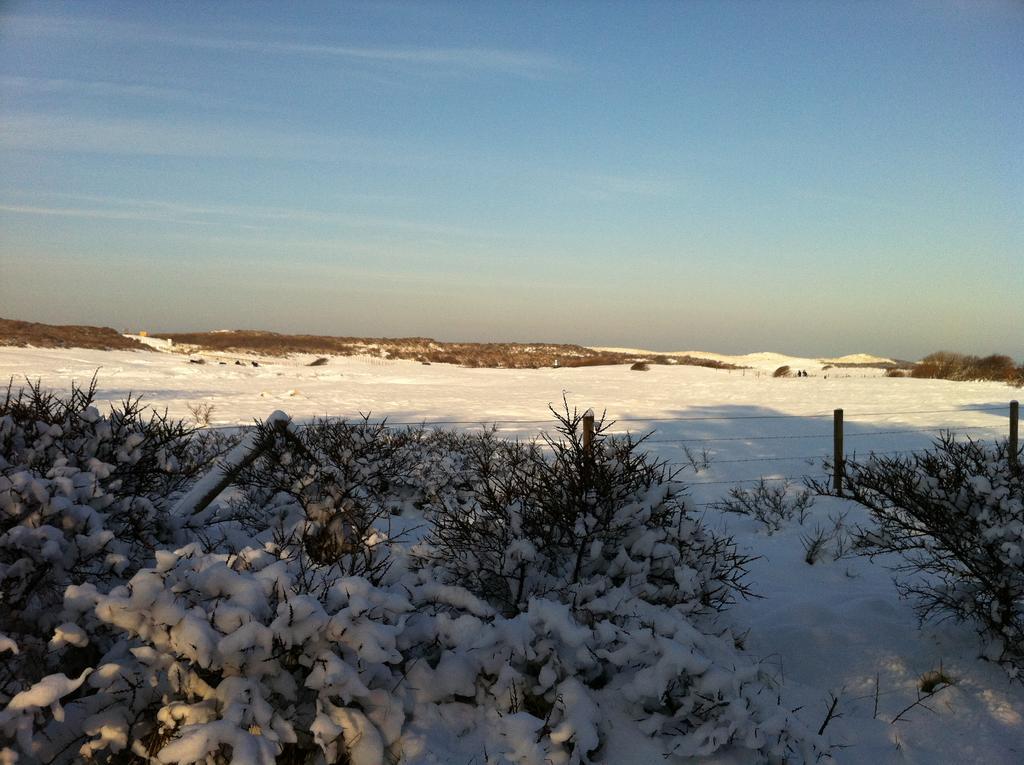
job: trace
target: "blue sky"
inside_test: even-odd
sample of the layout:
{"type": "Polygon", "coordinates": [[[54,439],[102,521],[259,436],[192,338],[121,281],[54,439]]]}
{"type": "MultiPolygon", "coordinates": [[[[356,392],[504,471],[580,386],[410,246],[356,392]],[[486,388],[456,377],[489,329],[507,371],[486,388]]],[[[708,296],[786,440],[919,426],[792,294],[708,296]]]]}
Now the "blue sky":
{"type": "Polygon", "coordinates": [[[937,349],[1024,354],[1024,4],[967,1],[912,3],[369,3],[2,3],[0,12],[0,316],[30,320],[156,329],[253,328],[346,335],[425,335],[452,340],[540,340],[734,352],[768,349],[819,355],[866,351],[912,358],[937,349]]]}

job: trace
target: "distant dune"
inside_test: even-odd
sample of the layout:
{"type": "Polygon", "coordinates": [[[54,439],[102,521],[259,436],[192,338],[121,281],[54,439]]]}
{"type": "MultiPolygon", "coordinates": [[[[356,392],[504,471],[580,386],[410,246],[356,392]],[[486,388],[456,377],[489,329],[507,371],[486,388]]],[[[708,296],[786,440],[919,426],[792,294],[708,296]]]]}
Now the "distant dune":
{"type": "Polygon", "coordinates": [[[0,345],[88,348],[106,350],[156,350],[186,353],[238,353],[278,356],[305,354],[344,356],[370,356],[484,368],[574,367],[631,364],[639,361],[657,365],[685,365],[729,369],[747,368],[768,371],[787,365],[794,369],[818,371],[828,367],[864,367],[887,368],[907,366],[905,362],[862,353],[830,358],[798,357],[770,352],[733,355],[702,351],[661,352],[635,348],[594,347],[557,343],[470,343],[444,342],[422,337],[398,338],[375,338],[285,334],[263,331],[222,329],[190,333],[154,332],[148,337],[123,335],[112,328],[77,325],[57,325],[0,319],[0,345]]]}
{"type": "Polygon", "coordinates": [[[832,358],[799,357],[773,352],[757,352],[740,355],[733,355],[702,351],[688,351],[662,352],[631,348],[596,347],[594,351],[626,354],[639,356],[648,355],[659,355],[669,357],[684,357],[716,361],[720,363],[766,371],[771,371],[782,366],[789,366],[794,369],[813,370],[817,371],[829,367],[849,367],[853,366],[883,368],[896,368],[907,364],[888,358],[861,353],[832,358]]]}
{"type": "Polygon", "coordinates": [[[223,329],[202,333],[152,333],[155,337],[173,341],[175,348],[184,351],[232,353],[252,353],[276,356],[303,354],[346,356],[370,355],[383,358],[415,360],[426,363],[447,363],[476,368],[515,368],[574,367],[628,364],[643,360],[649,364],[686,365],[728,369],[738,366],[714,359],[649,353],[609,352],[572,344],[544,343],[470,343],[444,342],[422,337],[400,338],[370,338],[309,335],[292,335],[261,331],[223,329]]]}
{"type": "Polygon", "coordinates": [[[135,340],[126,337],[113,328],[82,325],[54,325],[5,319],[0,318],[0,345],[17,346],[85,348],[104,350],[149,350],[144,346],[135,340]]]}

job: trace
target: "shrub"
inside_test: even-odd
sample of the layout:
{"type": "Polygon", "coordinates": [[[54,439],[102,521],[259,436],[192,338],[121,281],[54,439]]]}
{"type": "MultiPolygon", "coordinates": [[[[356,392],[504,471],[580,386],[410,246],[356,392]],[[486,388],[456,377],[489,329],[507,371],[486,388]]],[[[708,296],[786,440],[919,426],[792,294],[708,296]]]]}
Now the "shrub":
{"type": "Polygon", "coordinates": [[[984,357],[941,351],[926,356],[911,369],[911,376],[917,378],[934,378],[954,380],[993,380],[1018,385],[1024,384],[1024,365],[1016,365],[1011,357],[999,354],[995,354],[984,357]]]}
{"type": "Polygon", "coordinates": [[[791,485],[788,481],[771,484],[762,477],[756,486],[750,489],[737,486],[730,489],[727,499],[712,504],[713,508],[720,511],[749,516],[763,524],[770,534],[780,530],[784,524],[796,518],[799,524],[803,524],[808,511],[813,504],[814,498],[810,491],[802,490],[793,492],[791,485]]]}
{"type": "Polygon", "coordinates": [[[274,543],[286,549],[300,549],[314,561],[336,567],[338,576],[363,576],[378,584],[392,563],[387,548],[395,540],[385,532],[388,518],[406,506],[422,502],[422,487],[413,484],[413,474],[423,478],[423,470],[416,471],[416,461],[423,437],[422,431],[396,431],[366,418],[359,422],[319,419],[296,431],[282,432],[271,423],[258,424],[255,439],[274,443],[265,456],[240,473],[238,482],[245,494],[223,513],[221,520],[235,519],[251,534],[257,534],[267,526],[262,509],[289,497],[302,512],[302,522],[280,531],[274,543]]]}
{"type": "Polygon", "coordinates": [[[200,402],[195,404],[188,403],[187,407],[193,419],[198,427],[204,428],[209,426],[215,406],[207,402],[200,402]]]}
{"type": "MultiPolygon", "coordinates": [[[[87,387],[73,386],[67,397],[45,391],[38,382],[16,392],[11,385],[0,402],[0,603],[0,630],[17,650],[0,668],[0,705],[6,702],[49,670],[75,667],[85,654],[60,662],[47,644],[63,620],[60,608],[66,587],[86,583],[105,590],[122,583],[153,558],[153,549],[173,544],[178,534],[167,512],[171,501],[216,454],[221,442],[217,437],[192,440],[192,428],[142,407],[139,399],[129,397],[104,417],[94,406],[95,380],[87,387]]],[[[67,638],[77,646],[78,638],[67,638]]]]}
{"type": "Polygon", "coordinates": [[[800,540],[805,552],[804,561],[809,565],[813,565],[821,560],[828,554],[835,561],[847,556],[849,549],[850,535],[846,525],[846,514],[842,513],[835,516],[829,515],[830,527],[816,523],[814,529],[810,532],[802,535],[800,540]]]}
{"type": "Polygon", "coordinates": [[[65,610],[72,620],[63,630],[82,644],[98,643],[104,654],[72,684],[62,674],[48,677],[0,713],[0,728],[17,735],[21,750],[40,762],[115,761],[119,757],[167,763],[308,762],[319,752],[323,761],[370,765],[383,762],[386,749],[398,739],[404,719],[400,696],[395,694],[402,654],[396,646],[409,604],[399,593],[381,591],[360,578],[338,578],[271,549],[247,548],[236,555],[203,554],[197,545],[160,552],[155,566],[140,571],[124,585],[105,594],[88,585],[69,588],[65,610]],[[43,715],[49,700],[74,691],[60,715],[43,715]]]}
{"type": "Polygon", "coordinates": [[[630,371],[649,371],[649,365],[645,362],[640,361],[633,363],[630,367],[630,371]]]}
{"type": "Polygon", "coordinates": [[[775,369],[772,375],[775,378],[779,378],[790,377],[792,374],[790,366],[784,365],[775,369]]]}
{"type": "Polygon", "coordinates": [[[712,535],[686,511],[677,475],[666,463],[652,459],[642,447],[643,439],[605,437],[609,423],[597,422],[591,453],[583,445],[582,413],[567,408],[562,412],[554,411],[558,436],[525,446],[488,437],[467,444],[469,492],[458,499],[429,508],[434,529],[429,538],[433,555],[442,561],[446,578],[462,583],[509,614],[519,613],[533,596],[562,592],[561,597],[587,598],[587,580],[608,577],[614,582],[629,581],[656,601],[686,603],[688,608],[723,608],[737,592],[746,593],[743,577],[749,559],[737,553],[731,539],[712,535]],[[678,578],[680,566],[693,571],[686,587],[678,578]]]}
{"type": "Polygon", "coordinates": [[[478,631],[492,606],[505,618],[489,617],[501,629],[478,642],[445,647],[479,666],[476,689],[502,715],[494,721],[499,732],[523,724],[538,743],[537,761],[584,762],[603,740],[609,698],[618,700],[646,734],[656,736],[676,756],[708,755],[728,746],[745,747],[763,759],[798,754],[811,761],[818,751],[796,721],[759,693],[769,679],[758,664],[741,659],[730,632],[712,624],[710,616],[747,591],[743,578],[748,559],[737,552],[730,538],[715,536],[687,511],[676,474],[642,450],[643,440],[607,437],[604,420],[596,424],[592,452],[583,447],[582,414],[567,407],[556,415],[558,436],[524,445],[498,441],[492,434],[465,443],[467,490],[427,508],[434,527],[425,546],[416,551],[422,582],[464,587],[481,600],[445,602],[460,630],[478,631]],[[768,734],[767,720],[781,714],[781,725],[768,734]],[[697,664],[683,657],[701,656],[697,664]]]}
{"type": "MultiPolygon", "coordinates": [[[[825,751],[824,742],[781,706],[764,666],[741,655],[738,639],[716,614],[740,592],[746,558],[688,514],[673,473],[641,450],[642,441],[608,438],[599,422],[592,452],[582,447],[580,414],[567,410],[558,420],[561,438],[533,444],[501,442],[493,431],[472,436],[416,430],[392,431],[372,422],[319,421],[298,429],[277,413],[219,461],[221,471],[238,463],[240,454],[257,442],[270,448],[236,475],[233,496],[192,513],[187,496],[168,510],[180,479],[231,441],[185,442],[181,465],[151,501],[160,524],[122,569],[118,558],[103,558],[97,571],[78,569],[53,581],[66,584],[47,624],[33,626],[40,667],[26,668],[23,652],[0,665],[5,707],[0,713],[0,760],[195,763],[341,762],[356,765],[398,762],[432,735],[463,742],[491,760],[518,765],[583,764],[598,756],[611,720],[632,719],[670,755],[686,757],[741,750],[759,761],[817,761],[825,751]],[[438,527],[412,555],[389,532],[394,513],[421,506],[438,527]]],[[[89,523],[113,518],[112,484],[89,523]]],[[[92,541],[81,526],[69,529],[77,546],[116,542],[108,536],[92,541]]],[[[51,502],[65,526],[77,517],[67,502],[51,502]]],[[[0,633],[0,651],[22,650],[24,631],[14,641],[0,633]]],[[[25,441],[24,429],[3,421],[3,433],[25,441]]],[[[15,491],[37,495],[11,478],[15,491]]],[[[20,464],[36,452],[13,454],[20,464]]],[[[60,539],[52,527],[44,541],[60,539]]]]}
{"type": "MultiPolygon", "coordinates": [[[[896,565],[900,592],[915,599],[921,620],[952,618],[973,623],[986,642],[985,655],[1004,664],[1012,677],[1024,678],[1024,488],[1020,472],[1010,469],[1006,441],[992,446],[969,440],[961,442],[946,433],[930,451],[907,458],[872,456],[865,462],[846,463],[846,482],[849,497],[868,508],[878,528],[858,531],[855,543],[864,554],[895,553],[901,561],[896,565]]],[[[818,492],[827,493],[825,485],[815,485],[818,492]]]]}

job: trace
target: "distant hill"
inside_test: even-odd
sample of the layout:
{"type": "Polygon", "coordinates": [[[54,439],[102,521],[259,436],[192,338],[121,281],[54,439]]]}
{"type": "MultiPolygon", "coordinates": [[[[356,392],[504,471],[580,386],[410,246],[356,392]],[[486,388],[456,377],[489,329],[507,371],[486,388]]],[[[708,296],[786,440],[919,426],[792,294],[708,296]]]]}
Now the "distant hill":
{"type": "Polygon", "coordinates": [[[152,336],[172,340],[175,346],[200,350],[227,352],[246,352],[270,355],[313,354],[350,356],[367,355],[434,363],[447,363],[470,367],[505,368],[573,367],[632,363],[643,360],[651,364],[692,365],[724,369],[741,368],[735,365],[714,360],[656,354],[607,352],[572,344],[532,343],[461,343],[443,342],[421,337],[403,338],[368,338],[304,335],[289,335],[270,332],[246,330],[218,331],[201,333],[178,333],[154,332],[152,336]]]}
{"type": "Polygon", "coordinates": [[[0,318],[0,346],[28,346],[54,348],[85,348],[105,350],[150,350],[135,340],[125,337],[114,328],[79,325],[54,325],[5,319],[0,318]]]}

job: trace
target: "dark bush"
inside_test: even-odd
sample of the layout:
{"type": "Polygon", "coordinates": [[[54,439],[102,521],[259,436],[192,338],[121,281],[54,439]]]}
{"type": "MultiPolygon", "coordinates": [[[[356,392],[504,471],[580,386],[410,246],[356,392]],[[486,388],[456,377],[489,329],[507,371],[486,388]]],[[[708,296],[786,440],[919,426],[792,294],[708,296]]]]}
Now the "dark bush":
{"type": "Polygon", "coordinates": [[[639,361],[631,365],[630,370],[633,371],[649,371],[650,368],[647,362],[639,361]]]}
{"type": "Polygon", "coordinates": [[[1024,384],[1024,365],[1017,365],[1009,356],[998,354],[982,357],[952,352],[940,351],[924,357],[911,371],[911,376],[917,378],[944,379],[965,381],[972,380],[988,380],[1004,382],[1016,385],[1024,384]]]}
{"type": "Polygon", "coordinates": [[[783,365],[774,370],[772,376],[775,378],[779,378],[790,377],[792,373],[789,365],[783,365]]]}

